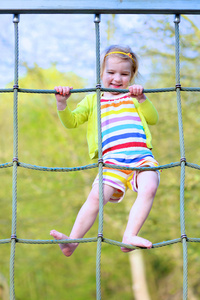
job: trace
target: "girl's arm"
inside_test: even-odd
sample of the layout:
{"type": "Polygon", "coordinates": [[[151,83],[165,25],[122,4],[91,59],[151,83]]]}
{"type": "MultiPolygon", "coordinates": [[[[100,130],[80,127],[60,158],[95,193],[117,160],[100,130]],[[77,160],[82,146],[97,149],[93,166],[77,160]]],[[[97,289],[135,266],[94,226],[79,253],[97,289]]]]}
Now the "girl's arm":
{"type": "Polygon", "coordinates": [[[67,100],[70,96],[70,94],[71,96],[70,91],[74,88],[72,87],[65,86],[67,87],[60,86],[56,87],[58,86],[54,87],[54,88],[57,92],[57,94],[55,94],[56,99],[57,103],[57,107],[58,111],[61,111],[65,109],[67,105],[67,100]]]}
{"type": "Polygon", "coordinates": [[[143,92],[143,87],[140,85],[133,85],[129,87],[129,95],[134,98],[136,98],[139,104],[138,108],[146,120],[146,122],[150,125],[155,125],[158,121],[158,113],[152,102],[147,98],[143,92]]]}
{"type": "Polygon", "coordinates": [[[143,87],[140,85],[133,85],[129,87],[129,96],[130,96],[137,99],[138,102],[141,103],[145,101],[146,99],[145,93],[144,95],[143,92],[143,87]]]}
{"type": "Polygon", "coordinates": [[[57,110],[60,120],[64,127],[69,128],[75,128],[84,123],[88,120],[89,108],[87,97],[84,98],[77,106],[77,108],[72,111],[70,109],[67,105],[67,99],[70,97],[71,93],[70,93],[73,88],[71,87],[66,86],[66,87],[61,86],[57,86],[53,88],[58,92],[55,94],[57,105],[57,110]]]}

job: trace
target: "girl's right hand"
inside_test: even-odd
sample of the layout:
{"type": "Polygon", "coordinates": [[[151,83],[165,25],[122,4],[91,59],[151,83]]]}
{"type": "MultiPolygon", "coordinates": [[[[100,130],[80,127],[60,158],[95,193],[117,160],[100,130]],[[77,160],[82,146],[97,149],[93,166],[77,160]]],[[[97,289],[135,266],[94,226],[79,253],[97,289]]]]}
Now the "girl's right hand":
{"type": "Polygon", "coordinates": [[[70,91],[74,88],[72,87],[65,86],[67,87],[60,86],[56,87],[58,86],[54,87],[54,89],[55,89],[57,93],[55,95],[57,102],[57,109],[60,110],[64,110],[66,108],[67,104],[66,102],[67,100],[70,96],[70,91]]]}

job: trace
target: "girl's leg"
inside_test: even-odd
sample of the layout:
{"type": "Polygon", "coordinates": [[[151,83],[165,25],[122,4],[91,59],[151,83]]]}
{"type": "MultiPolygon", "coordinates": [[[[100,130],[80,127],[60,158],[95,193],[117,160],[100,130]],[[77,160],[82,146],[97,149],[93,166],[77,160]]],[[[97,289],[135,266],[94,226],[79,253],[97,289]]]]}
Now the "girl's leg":
{"type": "MultiPolygon", "coordinates": [[[[153,171],[143,171],[138,174],[137,179],[138,193],[137,198],[131,209],[126,229],[124,233],[123,239],[123,243],[141,247],[150,248],[152,247],[152,243],[147,240],[137,236],[141,228],[149,214],[152,206],[153,202],[159,183],[159,177],[157,172],[153,171]]],[[[123,247],[120,249],[124,252],[130,252],[131,250],[127,248],[123,247]]]]}
{"type": "MultiPolygon", "coordinates": [[[[87,233],[94,223],[98,214],[99,210],[99,188],[98,184],[95,184],[92,189],[86,201],[81,208],[78,214],[71,232],[69,237],[53,229],[50,233],[55,239],[74,239],[83,238],[86,233],[87,233]]],[[[69,243],[67,244],[61,244],[59,245],[62,251],[65,256],[70,256],[74,251],[78,245],[78,243],[69,243]]],[[[113,194],[114,190],[114,188],[110,186],[106,185],[104,185],[104,205],[108,202],[113,194]]]]}

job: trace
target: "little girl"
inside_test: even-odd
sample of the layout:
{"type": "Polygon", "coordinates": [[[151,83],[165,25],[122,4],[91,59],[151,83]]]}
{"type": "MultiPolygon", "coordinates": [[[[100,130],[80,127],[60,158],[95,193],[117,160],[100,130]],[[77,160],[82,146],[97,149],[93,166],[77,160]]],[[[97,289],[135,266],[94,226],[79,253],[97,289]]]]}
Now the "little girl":
{"type": "MultiPolygon", "coordinates": [[[[116,46],[112,46],[107,49],[102,57],[101,66],[101,77],[104,88],[121,89],[129,89],[128,93],[122,94],[118,92],[104,92],[101,97],[101,117],[103,161],[110,164],[123,166],[127,167],[158,166],[157,162],[154,158],[151,151],[152,146],[151,141],[151,135],[147,124],[153,125],[157,123],[158,119],[158,114],[155,108],[151,102],[143,93],[143,87],[139,85],[130,85],[137,74],[138,70],[138,61],[136,56],[129,47],[116,46]]],[[[159,182],[159,171],[133,171],[108,168],[104,167],[103,173],[104,205],[108,202],[120,202],[123,198],[127,188],[137,192],[137,198],[131,209],[122,242],[126,244],[148,248],[152,248],[152,242],[138,236],[140,230],[150,212],[159,182]]],[[[58,93],[56,95],[58,114],[63,125],[67,128],[74,128],[88,121],[87,137],[89,150],[89,154],[92,159],[98,157],[97,111],[97,100],[96,93],[90,94],[82,100],[74,111],[70,110],[67,105],[67,100],[70,96],[71,87],[63,87],[59,86],[54,88],[58,93]]],[[[74,239],[83,238],[95,221],[99,210],[99,194],[98,175],[93,184],[91,192],[79,212],[69,237],[53,229],[50,233],[55,239],[74,239]]],[[[78,243],[59,244],[64,255],[69,256],[72,254],[78,245],[78,243]]],[[[128,252],[132,250],[125,247],[121,247],[122,252],[128,252]]]]}

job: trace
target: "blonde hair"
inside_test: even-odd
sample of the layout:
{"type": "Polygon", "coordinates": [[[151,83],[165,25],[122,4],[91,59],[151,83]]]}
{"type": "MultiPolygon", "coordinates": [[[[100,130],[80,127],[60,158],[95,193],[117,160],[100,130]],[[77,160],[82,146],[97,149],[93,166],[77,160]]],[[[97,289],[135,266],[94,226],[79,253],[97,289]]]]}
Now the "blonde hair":
{"type": "Polygon", "coordinates": [[[107,60],[110,55],[114,55],[120,58],[120,59],[129,61],[131,65],[131,78],[130,82],[134,81],[134,80],[138,73],[138,59],[136,55],[131,49],[129,46],[122,46],[116,45],[112,45],[109,47],[102,53],[101,58],[101,77],[102,77],[105,66],[106,58],[107,60]]]}

